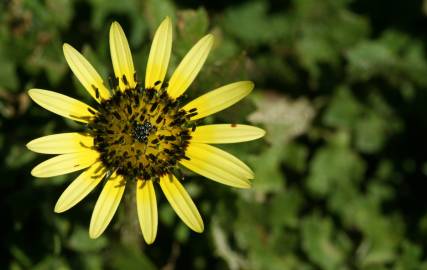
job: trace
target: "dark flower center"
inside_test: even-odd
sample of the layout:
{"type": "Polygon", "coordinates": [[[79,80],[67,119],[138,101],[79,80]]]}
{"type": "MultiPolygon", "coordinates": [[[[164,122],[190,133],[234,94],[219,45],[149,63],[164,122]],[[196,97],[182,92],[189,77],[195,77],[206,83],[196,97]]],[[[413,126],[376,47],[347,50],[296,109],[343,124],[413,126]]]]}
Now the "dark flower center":
{"type": "Polygon", "coordinates": [[[136,88],[123,91],[116,90],[111,98],[103,101],[99,104],[98,111],[88,125],[89,131],[94,138],[94,148],[100,152],[100,158],[107,170],[111,172],[115,171],[128,179],[157,179],[164,174],[176,171],[178,160],[187,159],[185,152],[191,138],[189,130],[196,125],[190,119],[194,112],[188,113],[180,108],[179,101],[174,100],[169,97],[165,88],[159,90],[147,89],[137,86],[136,88]]]}

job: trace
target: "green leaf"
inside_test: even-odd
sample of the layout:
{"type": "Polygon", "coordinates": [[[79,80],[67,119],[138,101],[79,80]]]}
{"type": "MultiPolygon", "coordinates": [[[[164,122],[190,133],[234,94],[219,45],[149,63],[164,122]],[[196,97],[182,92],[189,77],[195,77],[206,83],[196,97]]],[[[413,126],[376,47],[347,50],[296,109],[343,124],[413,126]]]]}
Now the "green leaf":
{"type": "Polygon", "coordinates": [[[336,191],[338,187],[355,185],[357,183],[361,181],[365,171],[366,164],[358,155],[347,148],[342,146],[329,145],[319,149],[315,154],[311,162],[310,161],[309,173],[307,181],[307,186],[313,194],[323,197],[336,191]]]}
{"type": "Polygon", "coordinates": [[[321,217],[317,215],[312,215],[303,219],[302,226],[302,245],[305,252],[310,259],[323,269],[339,269],[344,266],[345,253],[340,246],[339,234],[334,231],[333,225],[330,219],[321,217]]]}
{"type": "Polygon", "coordinates": [[[79,226],[77,228],[76,226],[67,242],[68,247],[76,251],[81,252],[88,252],[99,251],[108,245],[108,241],[105,237],[101,237],[95,240],[89,238],[89,236],[87,228],[83,228],[79,226]]]}
{"type": "Polygon", "coordinates": [[[138,249],[127,247],[119,245],[112,249],[110,254],[111,264],[110,266],[114,269],[127,269],[131,270],[136,269],[152,270],[156,270],[157,268],[149,258],[142,252],[138,249]]]}
{"type": "Polygon", "coordinates": [[[247,3],[236,7],[232,7],[226,11],[222,27],[228,33],[233,36],[250,45],[256,45],[268,42],[276,41],[276,40],[284,35],[288,29],[289,25],[286,24],[286,18],[283,16],[277,16],[267,15],[267,10],[268,8],[266,2],[260,1],[251,1],[247,3]]]}
{"type": "Polygon", "coordinates": [[[357,120],[363,109],[362,105],[357,101],[351,92],[350,89],[344,86],[338,87],[330,102],[325,112],[322,117],[322,120],[325,125],[333,127],[345,128],[349,129],[357,120]]]}
{"type": "Polygon", "coordinates": [[[256,177],[252,182],[254,188],[256,192],[263,194],[270,192],[282,192],[285,183],[284,180],[284,175],[280,168],[281,161],[282,157],[283,147],[276,147],[274,148],[268,148],[263,152],[256,156],[252,156],[252,157],[249,161],[253,170],[254,170],[256,177]]]}

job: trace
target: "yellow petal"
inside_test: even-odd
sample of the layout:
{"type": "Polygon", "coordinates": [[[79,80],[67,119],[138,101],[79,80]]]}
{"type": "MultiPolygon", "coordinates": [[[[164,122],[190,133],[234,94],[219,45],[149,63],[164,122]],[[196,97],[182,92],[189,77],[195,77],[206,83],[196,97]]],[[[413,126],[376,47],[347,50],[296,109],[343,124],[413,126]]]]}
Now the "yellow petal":
{"type": "Polygon", "coordinates": [[[29,96],[39,105],[44,108],[52,112],[67,118],[77,121],[81,122],[86,123],[90,120],[97,111],[91,107],[82,102],[64,95],[51,91],[40,89],[32,89],[28,91],[29,96]]]}
{"type": "Polygon", "coordinates": [[[184,223],[191,229],[199,233],[203,232],[204,228],[203,221],[194,203],[184,188],[178,180],[172,175],[166,175],[160,178],[160,185],[167,199],[177,214],[184,223]]]}
{"type": "Polygon", "coordinates": [[[171,52],[172,44],[172,25],[171,21],[168,16],[160,25],[155,34],[150,51],[147,66],[145,81],[145,88],[154,88],[159,89],[165,77],[167,70],[171,52]],[[156,81],[162,82],[155,86],[156,81]]]}
{"type": "Polygon", "coordinates": [[[29,150],[39,153],[50,154],[62,154],[78,152],[84,151],[90,149],[93,145],[93,137],[79,133],[62,133],[58,134],[50,135],[35,139],[31,141],[26,145],[29,150]]]}
{"type": "Polygon", "coordinates": [[[67,62],[75,75],[93,98],[99,102],[104,99],[108,99],[110,97],[110,93],[105,86],[101,77],[93,67],[86,59],[86,58],[70,45],[65,43],[63,46],[63,51],[67,62]]]}
{"type": "Polygon", "coordinates": [[[99,157],[99,153],[97,151],[89,150],[79,152],[60,155],[56,156],[45,161],[39,164],[31,170],[31,174],[36,177],[40,177],[42,178],[55,176],[62,175],[81,170],[90,166],[96,162],[99,157]]]}
{"type": "Polygon", "coordinates": [[[62,194],[55,205],[54,212],[59,213],[66,211],[71,208],[78,203],[83,199],[98,185],[105,175],[105,170],[101,168],[103,166],[101,162],[97,162],[88,169],[79,175],[67,188],[62,194]]]}
{"type": "Polygon", "coordinates": [[[109,35],[110,39],[110,52],[112,60],[113,67],[115,75],[119,80],[119,86],[122,91],[128,88],[133,88],[137,85],[134,79],[135,71],[131,53],[127,39],[124,32],[122,28],[118,22],[113,22],[111,26],[109,35]],[[128,84],[127,86],[125,82],[128,84]]]}
{"type": "Polygon", "coordinates": [[[185,56],[174,72],[169,82],[168,90],[168,94],[174,99],[178,97],[183,94],[185,90],[189,87],[199,72],[203,65],[212,47],[214,40],[213,34],[208,34],[198,41],[185,56]]]}
{"type": "Polygon", "coordinates": [[[194,108],[198,109],[197,110],[197,114],[190,119],[194,120],[199,119],[217,112],[227,108],[236,103],[243,98],[249,94],[252,90],[254,86],[253,82],[247,81],[241,81],[230,84],[221,87],[211,91],[195,99],[187,104],[182,108],[188,111],[194,108]]]}
{"type": "Polygon", "coordinates": [[[230,154],[218,148],[206,144],[190,143],[186,151],[186,156],[190,158],[190,160],[181,159],[180,163],[189,169],[201,175],[218,182],[227,185],[239,188],[250,188],[250,183],[249,179],[254,179],[254,174],[250,168],[237,158],[230,154]]]}
{"type": "Polygon", "coordinates": [[[136,184],[136,190],[137,209],[139,221],[143,236],[147,244],[152,244],[156,238],[158,222],[158,218],[156,197],[155,192],[152,181],[148,181],[138,180],[136,184]]]}
{"type": "Polygon", "coordinates": [[[192,142],[201,143],[219,144],[222,143],[234,143],[248,141],[257,139],[262,137],[265,135],[265,131],[259,128],[253,126],[237,124],[216,124],[214,125],[197,126],[196,130],[191,134],[192,138],[191,139],[192,142]]]}
{"type": "Polygon", "coordinates": [[[106,183],[97,201],[92,215],[90,223],[89,234],[90,238],[94,239],[100,236],[104,231],[112,219],[119,205],[121,199],[124,192],[126,183],[122,176],[113,173],[109,179],[106,183]]]}

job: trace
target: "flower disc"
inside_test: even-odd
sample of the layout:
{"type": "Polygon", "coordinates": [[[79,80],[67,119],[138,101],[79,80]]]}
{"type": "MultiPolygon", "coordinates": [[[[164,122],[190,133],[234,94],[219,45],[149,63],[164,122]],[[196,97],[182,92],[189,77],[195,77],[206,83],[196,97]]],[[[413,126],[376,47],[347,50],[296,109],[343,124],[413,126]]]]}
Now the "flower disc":
{"type": "Polygon", "coordinates": [[[111,172],[115,171],[119,174],[129,179],[156,179],[165,174],[174,170],[179,160],[188,159],[185,155],[185,151],[189,143],[191,123],[190,118],[196,114],[195,110],[188,113],[184,110],[179,108],[179,102],[170,98],[164,88],[160,90],[138,88],[122,91],[116,91],[111,99],[105,100],[100,103],[99,113],[94,113],[94,118],[89,122],[88,127],[94,138],[94,147],[101,153],[100,158],[106,168],[111,172]]]}

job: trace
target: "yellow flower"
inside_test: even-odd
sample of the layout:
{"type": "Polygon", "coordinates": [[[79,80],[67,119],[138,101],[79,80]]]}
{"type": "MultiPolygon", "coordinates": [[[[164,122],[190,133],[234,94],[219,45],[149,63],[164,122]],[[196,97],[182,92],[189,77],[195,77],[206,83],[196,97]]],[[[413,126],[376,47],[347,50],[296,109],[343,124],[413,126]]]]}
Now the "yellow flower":
{"type": "Polygon", "coordinates": [[[168,82],[165,81],[172,45],[172,26],[170,18],[166,18],[156,31],[149,55],[144,86],[137,79],[130,50],[124,31],[116,21],[110,28],[110,50],[115,77],[110,80],[110,89],[104,84],[103,80],[89,62],[76,50],[66,43],[63,47],[65,58],[74,74],[97,103],[94,107],[59,93],[40,89],[29,89],[29,96],[39,105],[52,112],[85,124],[85,132],[63,133],[41,137],[28,143],[27,147],[34,152],[58,155],[37,165],[31,172],[34,177],[51,177],[86,169],[68,187],[61,195],[54,209],[58,213],[66,211],[78,203],[102,181],[104,186],[94,208],[90,223],[89,234],[91,238],[97,238],[104,232],[117,209],[127,184],[136,185],[137,214],[144,239],[149,244],[153,243],[157,233],[158,216],[154,184],[158,183],[169,202],[177,214],[188,227],[197,232],[204,231],[203,221],[195,205],[179,180],[174,175],[181,165],[205,177],[223,184],[239,188],[249,188],[254,175],[250,168],[234,156],[208,144],[231,143],[247,141],[262,137],[266,133],[261,129],[247,125],[223,124],[196,126],[195,121],[229,107],[250,93],[253,88],[253,82],[241,81],[223,86],[197,98],[183,106],[179,98],[191,84],[203,65],[214,42],[213,35],[209,34],[200,39],[182,60],[168,82]]]}

